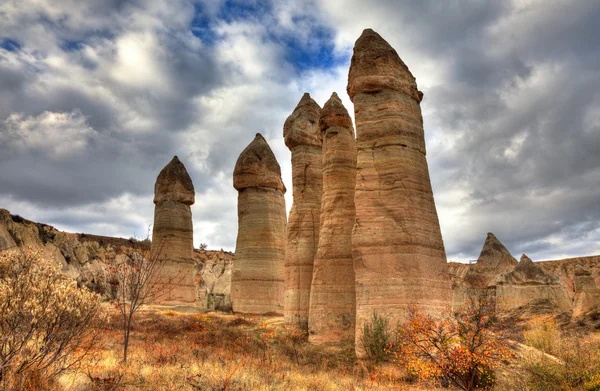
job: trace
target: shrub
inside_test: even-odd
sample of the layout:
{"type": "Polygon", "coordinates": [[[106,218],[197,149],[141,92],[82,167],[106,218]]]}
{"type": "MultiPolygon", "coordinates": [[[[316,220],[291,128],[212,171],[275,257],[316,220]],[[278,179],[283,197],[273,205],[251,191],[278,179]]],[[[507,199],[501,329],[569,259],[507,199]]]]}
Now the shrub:
{"type": "Polygon", "coordinates": [[[374,312],[371,317],[371,321],[364,323],[360,341],[369,360],[374,363],[378,364],[387,360],[392,346],[392,333],[389,327],[389,317],[381,316],[374,312]]]}
{"type": "Polygon", "coordinates": [[[423,381],[437,381],[445,385],[451,383],[462,390],[491,389],[495,383],[494,368],[513,355],[502,333],[503,327],[495,313],[495,302],[491,296],[483,295],[478,297],[472,296],[464,309],[449,316],[438,319],[420,313],[415,306],[408,310],[408,321],[398,328],[397,348],[395,352],[397,362],[411,374],[423,381]]]}
{"type": "Polygon", "coordinates": [[[41,252],[29,249],[22,251],[0,251],[0,384],[6,389],[21,389],[25,383],[32,384],[32,379],[44,379],[50,381],[66,370],[78,364],[88,353],[95,341],[95,330],[101,320],[101,310],[99,296],[84,289],[77,288],[75,282],[63,276],[55,264],[43,258],[41,252]]]}

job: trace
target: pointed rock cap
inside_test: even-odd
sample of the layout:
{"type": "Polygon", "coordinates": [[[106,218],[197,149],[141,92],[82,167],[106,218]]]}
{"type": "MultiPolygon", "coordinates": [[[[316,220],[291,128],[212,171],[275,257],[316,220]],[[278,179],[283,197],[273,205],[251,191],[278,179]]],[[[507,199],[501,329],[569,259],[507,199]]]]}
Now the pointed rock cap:
{"type": "Polygon", "coordinates": [[[321,107],[311,98],[309,93],[304,93],[298,104],[291,115],[285,120],[283,131],[284,139],[286,146],[290,149],[299,145],[310,145],[320,147],[322,144],[322,136],[318,124],[321,107]]]}
{"type": "Polygon", "coordinates": [[[354,134],[352,121],[350,116],[336,92],[333,92],[329,100],[325,104],[321,110],[321,114],[319,120],[319,125],[322,132],[331,127],[340,127],[349,129],[353,136],[354,134]]]}
{"type": "Polygon", "coordinates": [[[238,158],[234,169],[233,178],[233,184],[235,189],[239,191],[252,187],[266,187],[281,190],[284,194],[286,190],[281,178],[281,169],[269,145],[261,134],[257,133],[254,139],[242,152],[238,158]]]}
{"type": "Polygon", "coordinates": [[[561,279],[557,276],[544,270],[539,265],[535,263],[527,256],[523,254],[518,264],[511,270],[505,273],[495,280],[497,281],[489,285],[500,284],[533,285],[544,285],[559,284],[561,279]]]}
{"type": "Polygon", "coordinates": [[[489,232],[487,235],[486,240],[477,261],[477,265],[498,267],[509,266],[513,266],[518,263],[506,248],[496,237],[493,233],[489,232]]]}
{"type": "Polygon", "coordinates": [[[533,262],[526,254],[522,254],[522,255],[519,261],[519,264],[526,264],[533,263],[533,262]]]}
{"type": "Polygon", "coordinates": [[[418,103],[422,100],[423,94],[418,91],[415,78],[393,48],[377,33],[371,29],[365,29],[355,44],[349,72],[347,90],[350,97],[353,101],[355,96],[360,93],[373,93],[381,91],[395,91],[400,92],[413,99],[418,103]]]}
{"type": "Polygon", "coordinates": [[[157,178],[155,185],[155,190],[154,203],[157,204],[166,201],[178,202],[188,205],[194,204],[195,200],[195,190],[191,179],[185,167],[178,157],[174,156],[172,160],[162,169],[157,178]]]}
{"type": "Polygon", "coordinates": [[[304,93],[296,107],[292,113],[286,120],[284,124],[283,134],[285,143],[288,148],[292,148],[298,145],[305,145],[322,146],[322,139],[318,125],[318,121],[321,108],[311,97],[309,93],[304,93]]]}

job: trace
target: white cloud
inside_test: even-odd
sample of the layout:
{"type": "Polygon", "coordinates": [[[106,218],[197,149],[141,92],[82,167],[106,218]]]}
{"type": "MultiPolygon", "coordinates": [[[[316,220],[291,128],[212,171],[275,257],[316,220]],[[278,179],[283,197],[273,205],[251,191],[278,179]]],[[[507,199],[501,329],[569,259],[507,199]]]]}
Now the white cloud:
{"type": "Polygon", "coordinates": [[[51,159],[64,159],[80,153],[86,148],[90,140],[96,136],[94,130],[90,128],[84,116],[78,111],[67,113],[59,113],[46,111],[37,116],[25,117],[21,114],[11,114],[4,122],[0,130],[0,142],[5,143],[12,148],[24,150],[33,149],[46,153],[51,159]]]}

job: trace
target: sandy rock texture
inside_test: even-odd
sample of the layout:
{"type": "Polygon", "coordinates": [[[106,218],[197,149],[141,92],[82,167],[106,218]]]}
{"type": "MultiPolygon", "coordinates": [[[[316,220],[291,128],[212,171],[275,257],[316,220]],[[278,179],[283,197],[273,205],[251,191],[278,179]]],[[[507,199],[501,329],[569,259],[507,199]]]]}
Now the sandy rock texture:
{"type": "Polygon", "coordinates": [[[490,285],[495,286],[496,290],[496,300],[499,307],[504,310],[508,310],[529,304],[534,301],[543,300],[552,304],[558,312],[566,311],[570,311],[572,307],[572,302],[565,287],[558,276],[554,275],[543,270],[538,264],[533,262],[530,258],[523,254],[518,264],[496,278],[490,285]]]}
{"type": "Polygon", "coordinates": [[[415,304],[425,311],[434,314],[441,312],[451,302],[452,294],[445,252],[427,166],[422,115],[420,105],[423,95],[417,88],[415,79],[393,48],[373,30],[367,29],[356,42],[350,68],[347,91],[354,104],[357,136],[357,178],[355,199],[356,211],[356,223],[353,230],[352,240],[356,279],[356,337],[357,355],[362,355],[359,330],[374,312],[391,317],[392,324],[402,318],[408,305],[415,304]]]}
{"type": "Polygon", "coordinates": [[[246,147],[237,160],[233,175],[233,185],[238,192],[238,231],[231,283],[231,301],[234,312],[259,314],[270,313],[283,314],[284,290],[284,272],[286,233],[286,212],[284,194],[286,190],[281,179],[280,167],[271,149],[262,135],[258,133],[254,140],[246,147]]]}
{"type": "Polygon", "coordinates": [[[155,184],[155,194],[154,198],[155,208],[152,242],[152,257],[156,257],[162,262],[160,280],[163,286],[164,293],[160,299],[160,304],[193,304],[196,300],[195,276],[193,250],[193,229],[191,207],[195,199],[195,190],[191,179],[182,162],[176,156],[160,171],[155,184]]]}
{"type": "Polygon", "coordinates": [[[351,118],[335,92],[321,110],[319,126],[323,136],[323,193],[320,218],[321,224],[318,249],[315,257],[310,297],[309,340],[314,343],[353,342],[355,333],[355,279],[352,255],[352,230],[355,218],[354,196],[356,180],[356,161],[357,157],[355,136],[351,118]]]}
{"type": "Polygon", "coordinates": [[[313,273],[313,263],[319,241],[320,215],[323,182],[322,173],[322,137],[319,125],[320,106],[305,92],[291,115],[286,119],[283,129],[284,140],[291,153],[293,193],[293,203],[288,217],[285,268],[284,316],[285,322],[306,330],[308,326],[310,292],[313,273]]]}

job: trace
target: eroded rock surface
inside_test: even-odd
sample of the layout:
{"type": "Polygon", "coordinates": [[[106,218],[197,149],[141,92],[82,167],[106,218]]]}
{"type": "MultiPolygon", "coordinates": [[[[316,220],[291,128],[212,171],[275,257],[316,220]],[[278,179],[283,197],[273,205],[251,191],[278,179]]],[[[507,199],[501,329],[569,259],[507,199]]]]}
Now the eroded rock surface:
{"type": "Polygon", "coordinates": [[[595,308],[600,308],[600,289],[596,284],[592,275],[591,271],[577,264],[574,271],[575,295],[573,309],[573,316],[576,317],[580,316],[595,308]]]}
{"type": "Polygon", "coordinates": [[[302,329],[308,329],[309,304],[311,285],[313,274],[313,263],[319,241],[320,215],[322,192],[322,167],[323,163],[322,154],[322,137],[319,125],[320,106],[305,92],[292,114],[285,121],[283,132],[285,143],[291,152],[293,193],[293,202],[289,215],[287,227],[287,238],[285,264],[284,318],[286,323],[294,325],[302,329]]]}
{"type": "Polygon", "coordinates": [[[269,313],[283,314],[285,245],[286,241],[286,212],[284,194],[286,189],[281,179],[281,170],[272,151],[262,135],[258,134],[240,155],[236,163],[233,176],[233,185],[238,192],[238,231],[231,283],[231,295],[232,307],[235,312],[260,314],[269,313]]]}
{"type": "Polygon", "coordinates": [[[552,274],[545,271],[537,264],[533,262],[530,258],[523,254],[519,263],[510,270],[500,275],[491,282],[489,286],[495,286],[496,290],[496,299],[500,309],[504,310],[508,310],[519,307],[538,300],[544,300],[552,304],[559,312],[571,310],[572,304],[567,291],[558,276],[552,274]]]}
{"type": "Polygon", "coordinates": [[[356,180],[356,143],[351,118],[335,92],[322,109],[319,124],[323,137],[323,194],[320,219],[321,223],[318,250],[315,257],[310,302],[309,337],[311,342],[320,343],[353,342],[355,333],[355,279],[352,252],[352,230],[355,218],[354,196],[356,180]]]}
{"type": "Polygon", "coordinates": [[[487,236],[477,262],[469,268],[464,277],[464,281],[470,286],[480,288],[484,288],[498,276],[516,266],[518,262],[510,253],[506,248],[491,231],[487,236]]]}
{"type": "Polygon", "coordinates": [[[375,32],[368,28],[356,42],[350,68],[347,90],[354,104],[357,136],[357,179],[355,199],[356,219],[352,237],[356,279],[356,339],[357,355],[362,356],[359,331],[374,311],[381,315],[390,315],[392,325],[404,316],[407,305],[416,304],[426,313],[439,314],[451,301],[451,290],[445,252],[431,186],[426,156],[422,115],[420,105],[423,95],[417,88],[415,79],[393,48],[375,32]]]}
{"type": "Polygon", "coordinates": [[[222,251],[195,250],[196,272],[198,291],[198,298],[200,307],[212,310],[231,310],[231,299],[230,295],[231,289],[231,275],[234,255],[230,252],[222,251]]]}

